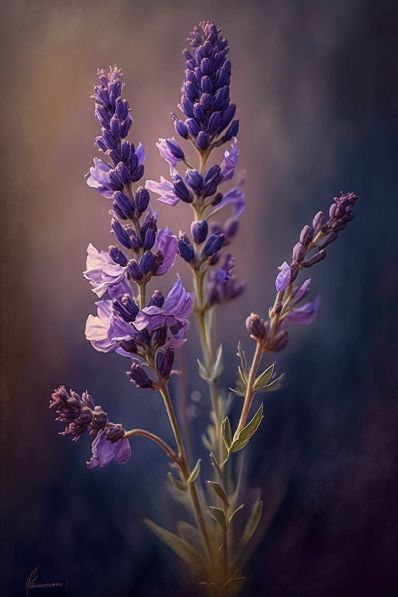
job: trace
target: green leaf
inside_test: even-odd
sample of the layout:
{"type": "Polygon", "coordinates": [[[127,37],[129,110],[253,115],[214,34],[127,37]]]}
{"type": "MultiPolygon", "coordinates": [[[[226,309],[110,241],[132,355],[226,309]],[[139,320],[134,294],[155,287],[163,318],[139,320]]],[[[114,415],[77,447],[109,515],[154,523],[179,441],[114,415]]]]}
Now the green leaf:
{"type": "Polygon", "coordinates": [[[221,528],[225,530],[227,527],[227,523],[224,512],[222,509],[212,506],[210,506],[209,509],[212,515],[221,528]]]}
{"type": "Polygon", "coordinates": [[[217,472],[220,479],[222,480],[223,476],[223,472],[213,453],[211,451],[210,453],[210,457],[211,463],[213,467],[217,472]]]}
{"type": "Polygon", "coordinates": [[[223,502],[226,506],[229,506],[229,503],[228,498],[224,490],[220,484],[214,481],[207,481],[207,482],[209,486],[214,492],[223,502]]]}
{"type": "Polygon", "coordinates": [[[229,517],[228,519],[229,523],[230,523],[235,515],[244,508],[244,504],[241,504],[235,509],[229,517]]]}
{"type": "Polygon", "coordinates": [[[237,577],[228,581],[223,585],[222,590],[222,595],[226,595],[235,591],[240,588],[244,581],[245,581],[245,577],[237,577]]]}
{"type": "Polygon", "coordinates": [[[285,374],[283,373],[278,377],[276,378],[266,386],[265,391],[269,392],[272,391],[278,390],[280,388],[282,380],[285,374]]]}
{"type": "Polygon", "coordinates": [[[252,508],[250,516],[243,533],[241,543],[242,541],[242,545],[246,545],[250,540],[254,534],[260,522],[262,514],[263,502],[258,498],[254,504],[252,508]]]}
{"type": "MultiPolygon", "coordinates": [[[[246,388],[247,384],[247,376],[240,365],[238,365],[238,372],[241,383],[243,388],[246,388]]],[[[239,384],[239,379],[238,382],[239,384]]]]}
{"type": "Polygon", "coordinates": [[[156,536],[172,549],[179,557],[190,565],[200,570],[205,567],[205,563],[201,555],[184,540],[173,533],[159,526],[149,519],[144,519],[144,522],[156,536]]]}
{"type": "Polygon", "coordinates": [[[223,348],[221,344],[217,350],[216,358],[215,363],[212,369],[212,380],[218,379],[217,378],[221,375],[223,368],[223,361],[222,363],[223,355],[223,348]]]}
{"type": "Polygon", "coordinates": [[[230,448],[232,441],[232,432],[229,420],[228,416],[227,418],[226,416],[222,423],[222,434],[224,442],[228,450],[230,448]]]}
{"type": "Polygon", "coordinates": [[[210,381],[211,379],[211,377],[208,370],[204,364],[198,359],[197,360],[199,371],[199,375],[202,379],[206,381],[210,381]]]}
{"type": "Polygon", "coordinates": [[[168,471],[167,476],[173,487],[179,491],[185,492],[187,489],[187,484],[182,481],[178,479],[170,472],[169,473],[168,471]]]}
{"type": "Polygon", "coordinates": [[[240,432],[237,438],[233,440],[233,441],[229,448],[230,452],[235,452],[240,450],[244,448],[258,428],[263,418],[263,405],[262,403],[252,419],[240,432]]]}
{"type": "Polygon", "coordinates": [[[274,362],[257,377],[254,384],[254,390],[255,392],[259,391],[264,390],[273,375],[276,363],[274,362]]]}
{"type": "Polygon", "coordinates": [[[200,471],[200,467],[201,459],[198,459],[198,460],[189,477],[186,482],[187,484],[188,485],[194,483],[197,479],[199,475],[200,471]]]}

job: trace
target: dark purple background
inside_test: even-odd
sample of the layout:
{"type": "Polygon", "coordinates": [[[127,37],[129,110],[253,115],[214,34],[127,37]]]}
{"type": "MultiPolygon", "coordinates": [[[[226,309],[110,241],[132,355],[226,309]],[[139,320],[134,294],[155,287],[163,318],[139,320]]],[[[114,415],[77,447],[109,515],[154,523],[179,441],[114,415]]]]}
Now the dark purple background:
{"type": "MultiPolygon", "coordinates": [[[[313,274],[313,286],[323,294],[319,317],[311,329],[296,329],[277,366],[288,374],[282,391],[265,396],[266,418],[251,448],[251,483],[262,487],[269,518],[268,530],[248,569],[248,594],[284,597],[398,596],[398,287],[397,264],[398,6],[396,2],[338,1],[193,2],[73,1],[15,0],[2,6],[1,130],[3,140],[1,158],[3,202],[2,255],[1,517],[1,566],[5,597],[23,595],[27,575],[39,565],[39,582],[68,580],[68,596],[189,595],[178,561],[154,539],[141,522],[146,515],[165,525],[176,519],[176,509],[165,490],[166,462],[159,450],[140,439],[134,442],[132,463],[88,472],[84,465],[90,447],[84,439],[77,446],[60,437],[47,409],[49,392],[62,382],[81,391],[87,387],[114,419],[168,433],[160,402],[154,394],[134,392],[124,375],[126,364],[120,357],[95,353],[83,338],[84,320],[93,307],[93,296],[81,275],[87,244],[108,245],[107,203],[85,186],[83,176],[91,163],[96,126],[88,98],[98,65],[119,64],[126,73],[126,92],[135,112],[134,139],[144,141],[148,151],[146,176],[157,179],[165,170],[154,146],[155,138],[173,133],[168,115],[178,102],[183,66],[181,51],[192,24],[203,18],[214,18],[230,40],[234,74],[232,95],[239,106],[241,165],[247,172],[247,207],[236,249],[240,273],[248,282],[248,291],[237,304],[223,310],[218,332],[227,344],[224,385],[232,385],[237,339],[246,338],[243,321],[250,311],[264,312],[272,299],[276,267],[288,256],[301,227],[341,189],[359,193],[358,215],[313,274]]],[[[160,216],[176,230],[188,224],[185,209],[160,209],[160,216]]],[[[189,393],[200,382],[191,362],[189,393]]],[[[191,357],[198,344],[193,329],[186,357],[191,357]]],[[[200,414],[193,424],[197,434],[206,420],[200,414]]]]}

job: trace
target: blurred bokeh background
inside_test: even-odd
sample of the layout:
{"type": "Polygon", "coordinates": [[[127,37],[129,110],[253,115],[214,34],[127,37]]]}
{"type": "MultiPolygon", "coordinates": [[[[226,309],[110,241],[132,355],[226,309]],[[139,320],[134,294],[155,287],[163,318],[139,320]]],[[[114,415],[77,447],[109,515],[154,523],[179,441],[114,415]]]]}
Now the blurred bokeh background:
{"type": "MultiPolygon", "coordinates": [[[[154,394],[134,391],[124,374],[127,362],[118,356],[96,353],[82,337],[86,315],[93,311],[94,296],[82,276],[88,242],[106,248],[109,238],[108,202],[87,187],[83,177],[90,166],[97,127],[89,97],[98,65],[118,64],[125,71],[126,93],[134,111],[133,139],[144,141],[147,151],[146,176],[155,179],[166,172],[154,144],[158,137],[174,134],[169,115],[177,106],[183,71],[182,49],[188,32],[198,20],[213,18],[230,40],[233,69],[232,97],[239,107],[241,165],[247,172],[247,207],[235,246],[239,273],[247,282],[247,293],[235,304],[222,310],[217,332],[226,345],[225,387],[232,384],[238,338],[249,348],[243,321],[250,311],[264,312],[272,299],[276,267],[288,256],[301,228],[341,190],[358,192],[357,216],[313,274],[313,287],[323,295],[319,317],[310,329],[295,329],[285,352],[278,357],[278,367],[287,373],[283,390],[265,397],[266,418],[251,448],[250,483],[262,488],[269,518],[267,531],[248,569],[248,595],[288,596],[398,596],[398,275],[397,185],[398,161],[398,5],[395,1],[296,0],[73,1],[17,0],[2,3],[1,113],[2,259],[1,303],[2,341],[0,484],[2,596],[24,595],[26,578],[37,565],[40,582],[67,580],[66,594],[88,597],[190,595],[180,564],[141,523],[145,515],[165,525],[176,519],[176,508],[165,489],[167,464],[158,449],[139,439],[133,444],[134,457],[128,465],[87,471],[84,463],[91,449],[84,438],[76,445],[59,436],[47,406],[50,392],[61,383],[80,391],[87,387],[114,419],[168,433],[159,399],[154,394]]],[[[188,398],[199,386],[193,355],[198,346],[194,328],[185,354],[189,367],[186,379],[188,398]]],[[[176,231],[188,224],[186,208],[160,208],[160,217],[176,231]]],[[[204,396],[195,405],[194,433],[199,434],[207,401],[204,396]]]]}

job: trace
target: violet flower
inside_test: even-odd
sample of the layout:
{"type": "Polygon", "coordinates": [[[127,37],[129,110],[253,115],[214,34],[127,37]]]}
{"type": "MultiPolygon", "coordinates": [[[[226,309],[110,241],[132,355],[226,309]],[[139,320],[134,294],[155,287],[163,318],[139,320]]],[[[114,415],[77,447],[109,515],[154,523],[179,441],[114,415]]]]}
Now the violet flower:
{"type": "Polygon", "coordinates": [[[130,459],[131,451],[129,440],[125,437],[125,431],[122,425],[111,423],[101,406],[95,406],[93,399],[87,392],[83,392],[81,396],[72,390],[68,393],[65,386],[61,386],[52,393],[49,406],[56,411],[56,421],[66,422],[67,426],[61,435],[73,435],[72,440],[77,441],[86,431],[92,439],[92,457],[87,463],[88,468],[102,467],[114,460],[119,463],[125,463],[130,459]]]}

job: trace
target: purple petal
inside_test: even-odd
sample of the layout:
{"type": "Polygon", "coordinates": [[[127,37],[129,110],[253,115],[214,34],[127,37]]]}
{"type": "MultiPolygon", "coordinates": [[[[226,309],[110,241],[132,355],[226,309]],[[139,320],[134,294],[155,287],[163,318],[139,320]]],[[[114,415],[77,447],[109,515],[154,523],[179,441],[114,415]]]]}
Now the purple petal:
{"type": "Polygon", "coordinates": [[[192,293],[187,292],[183,286],[179,275],[177,280],[170,290],[165,300],[163,308],[167,313],[174,314],[179,319],[186,319],[191,314],[193,306],[193,300],[192,293]]]}
{"type": "Polygon", "coordinates": [[[109,464],[112,460],[116,460],[119,463],[125,463],[131,458],[131,448],[128,439],[125,438],[113,443],[106,439],[105,430],[100,430],[92,444],[92,455],[89,461],[86,463],[88,468],[92,469],[98,467],[103,467],[109,464]]]}
{"type": "Polygon", "coordinates": [[[160,183],[152,180],[147,180],[145,186],[148,190],[153,192],[159,195],[158,200],[169,205],[174,206],[179,202],[179,198],[175,195],[174,190],[172,183],[167,180],[162,176],[160,178],[160,183]]]}
{"type": "Polygon", "coordinates": [[[291,278],[291,271],[290,267],[286,261],[278,268],[280,271],[276,278],[275,283],[275,287],[277,292],[283,291],[287,287],[290,282],[291,278]]]}
{"type": "Polygon", "coordinates": [[[126,463],[131,457],[131,446],[129,440],[124,438],[116,442],[115,460],[120,464],[126,463]]]}
{"type": "Polygon", "coordinates": [[[107,251],[98,251],[91,243],[87,250],[87,254],[86,269],[83,273],[84,277],[89,281],[94,293],[99,297],[103,296],[107,290],[116,285],[119,286],[124,279],[125,273],[125,268],[114,262],[107,251]]]}
{"type": "Polygon", "coordinates": [[[138,165],[142,165],[144,162],[146,157],[145,150],[145,149],[142,143],[139,143],[135,151],[138,161],[138,165]]]}
{"type": "Polygon", "coordinates": [[[315,320],[318,310],[320,302],[320,296],[318,295],[315,299],[305,304],[301,307],[293,310],[286,316],[286,320],[295,323],[299,325],[309,325],[315,320]]]}
{"type": "Polygon", "coordinates": [[[156,249],[161,251],[163,255],[163,261],[156,273],[156,275],[162,275],[171,269],[174,264],[176,256],[178,243],[177,239],[171,232],[168,228],[162,228],[158,230],[156,241],[156,249]]]}
{"type": "Polygon", "coordinates": [[[309,291],[310,287],[311,279],[306,279],[294,292],[292,298],[290,302],[290,306],[292,307],[299,303],[307,294],[309,291]]]}
{"type": "Polygon", "coordinates": [[[120,341],[130,339],[134,334],[134,328],[128,323],[118,317],[113,315],[111,300],[104,300],[96,303],[97,307],[97,316],[89,315],[86,322],[85,331],[86,338],[98,352],[108,352],[118,349],[120,341]]]}
{"type": "Polygon", "coordinates": [[[238,146],[236,137],[234,138],[230,150],[226,150],[224,154],[224,158],[221,164],[221,170],[222,180],[225,181],[232,179],[238,160],[240,151],[238,146]]]}

